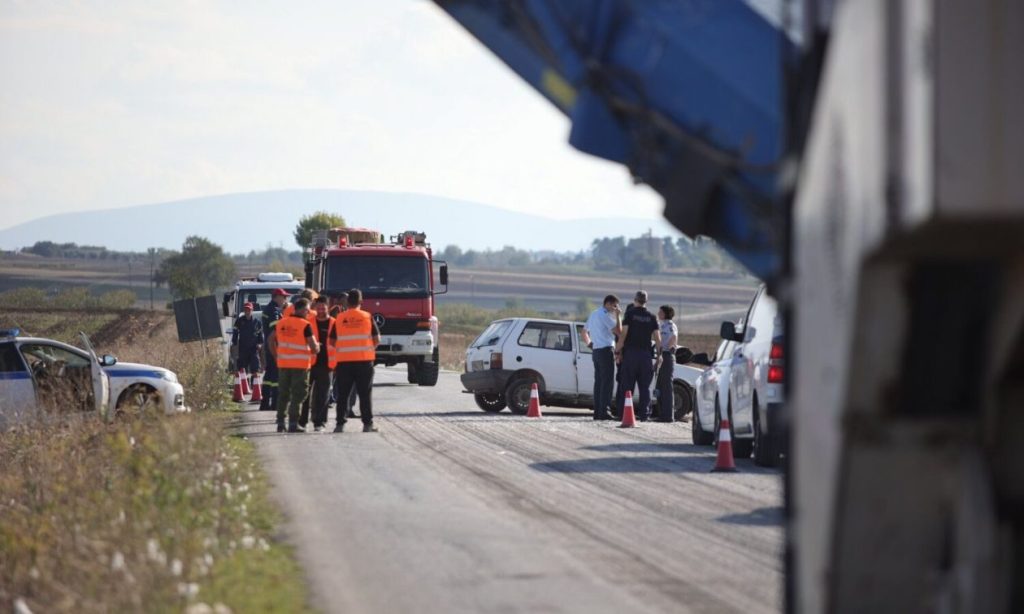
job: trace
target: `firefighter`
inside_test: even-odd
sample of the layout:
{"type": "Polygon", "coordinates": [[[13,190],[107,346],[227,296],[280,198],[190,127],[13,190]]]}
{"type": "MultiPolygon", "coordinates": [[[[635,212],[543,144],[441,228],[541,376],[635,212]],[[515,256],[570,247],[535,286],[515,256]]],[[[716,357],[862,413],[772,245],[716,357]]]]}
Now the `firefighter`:
{"type": "Polygon", "coordinates": [[[292,315],[279,319],[268,341],[268,349],[275,358],[279,373],[279,398],[277,412],[277,432],[285,432],[285,412],[288,416],[288,433],[301,432],[298,424],[300,409],[308,391],[309,371],[315,357],[319,354],[320,346],[308,318],[309,303],[305,298],[297,300],[292,315]]]}
{"type": "MultiPolygon", "coordinates": [[[[335,326],[328,340],[335,345],[335,377],[338,382],[338,399],[347,399],[354,386],[359,399],[360,415],[363,425],[363,432],[378,432],[373,422],[372,405],[372,383],[374,371],[375,351],[380,341],[380,334],[370,314],[360,308],[362,299],[361,290],[353,289],[348,292],[347,303],[349,309],[339,314],[335,321],[335,326]]],[[[342,433],[348,417],[339,402],[336,411],[337,420],[334,433],[342,433]]]]}
{"type": "Polygon", "coordinates": [[[246,370],[251,377],[261,371],[261,354],[263,346],[263,326],[261,320],[253,317],[253,303],[248,302],[243,305],[243,314],[239,316],[233,324],[232,345],[236,350],[236,364],[237,368],[246,370]]]}
{"type": "MultiPolygon", "coordinates": [[[[280,288],[273,290],[271,300],[262,311],[263,340],[269,339],[277,323],[282,317],[282,310],[290,295],[284,290],[280,288]]],[[[276,362],[272,356],[267,356],[265,362],[266,368],[263,381],[263,399],[260,406],[260,411],[276,411],[278,398],[278,371],[276,362]]]]}

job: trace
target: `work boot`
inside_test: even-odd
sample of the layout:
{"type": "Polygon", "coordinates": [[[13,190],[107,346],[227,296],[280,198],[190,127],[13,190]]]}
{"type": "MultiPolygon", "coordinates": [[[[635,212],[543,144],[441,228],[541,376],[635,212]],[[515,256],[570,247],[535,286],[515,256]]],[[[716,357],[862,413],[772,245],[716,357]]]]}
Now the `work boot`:
{"type": "Polygon", "coordinates": [[[372,423],[368,423],[370,424],[364,424],[363,427],[363,431],[364,433],[373,432],[379,432],[379,429],[372,423]]]}
{"type": "Polygon", "coordinates": [[[338,422],[335,427],[333,431],[333,433],[342,433],[344,430],[344,423],[338,422]]]}

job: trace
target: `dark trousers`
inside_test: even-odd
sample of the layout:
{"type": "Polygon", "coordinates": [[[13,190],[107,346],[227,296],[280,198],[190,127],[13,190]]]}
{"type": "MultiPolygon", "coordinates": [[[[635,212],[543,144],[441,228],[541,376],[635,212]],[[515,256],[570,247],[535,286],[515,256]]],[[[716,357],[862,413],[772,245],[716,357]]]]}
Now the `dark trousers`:
{"type": "Polygon", "coordinates": [[[608,412],[612,399],[614,380],[614,357],[612,347],[594,349],[592,356],[594,368],[594,387],[593,391],[594,405],[594,420],[608,419],[608,412]]]}
{"type": "Polygon", "coordinates": [[[310,369],[309,382],[309,394],[303,406],[299,419],[300,426],[305,426],[311,415],[314,426],[322,426],[326,424],[333,373],[327,365],[315,365],[310,369]]]}
{"type": "MultiPolygon", "coordinates": [[[[373,424],[372,403],[371,393],[374,370],[373,361],[360,361],[358,362],[338,362],[335,372],[335,377],[338,383],[337,399],[348,399],[354,386],[359,400],[360,417],[364,425],[373,424]]],[[[347,420],[347,412],[340,401],[336,406],[337,423],[344,424],[347,420]]]]}
{"type": "Polygon", "coordinates": [[[245,369],[250,376],[260,372],[260,352],[255,346],[249,347],[243,347],[239,346],[236,366],[240,369],[245,369]]]}
{"type": "Polygon", "coordinates": [[[675,357],[673,353],[669,351],[663,351],[661,365],[657,375],[658,407],[659,408],[658,419],[665,422],[671,422],[675,419],[673,415],[674,407],[673,378],[673,374],[675,363],[675,357]]]}
{"type": "MultiPolygon", "coordinates": [[[[650,411],[650,389],[654,374],[650,350],[646,348],[626,348],[623,352],[621,385],[624,397],[625,391],[634,391],[638,393],[634,400],[634,409],[637,420],[644,421],[648,419],[650,411]]],[[[624,409],[624,398],[622,404],[618,407],[621,413],[624,409]]]]}
{"type": "Polygon", "coordinates": [[[263,379],[263,401],[261,401],[260,409],[265,410],[276,411],[278,406],[279,390],[278,380],[279,376],[279,371],[273,356],[270,356],[266,363],[266,368],[263,379]]]}

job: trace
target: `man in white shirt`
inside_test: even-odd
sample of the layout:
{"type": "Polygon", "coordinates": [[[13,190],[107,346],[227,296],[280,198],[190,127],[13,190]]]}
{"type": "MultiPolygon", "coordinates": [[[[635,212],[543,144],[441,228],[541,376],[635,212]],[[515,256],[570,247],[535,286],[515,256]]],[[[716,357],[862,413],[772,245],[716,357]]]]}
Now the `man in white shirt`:
{"type": "Polygon", "coordinates": [[[583,334],[584,340],[593,351],[592,358],[594,366],[594,420],[612,420],[609,410],[612,400],[615,372],[614,348],[617,336],[622,332],[618,297],[611,295],[606,296],[601,307],[594,310],[587,319],[583,334]]]}

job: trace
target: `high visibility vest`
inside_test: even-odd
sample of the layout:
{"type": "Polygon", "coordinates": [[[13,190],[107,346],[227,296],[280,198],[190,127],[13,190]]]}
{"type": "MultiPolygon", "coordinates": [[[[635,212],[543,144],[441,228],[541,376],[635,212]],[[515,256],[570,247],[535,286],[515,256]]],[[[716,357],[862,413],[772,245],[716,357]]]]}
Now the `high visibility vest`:
{"type": "Polygon", "coordinates": [[[338,314],[335,320],[335,359],[336,363],[349,362],[371,361],[375,360],[375,346],[372,338],[373,326],[370,313],[356,308],[338,314]]]}
{"type": "Polygon", "coordinates": [[[277,340],[277,367],[283,369],[309,369],[315,358],[308,346],[304,333],[309,323],[307,319],[293,316],[283,318],[276,323],[275,332],[277,340]]]}
{"type": "MultiPolygon", "coordinates": [[[[334,345],[329,342],[330,334],[335,325],[335,318],[328,316],[328,324],[326,338],[320,338],[318,322],[315,317],[311,323],[315,335],[319,343],[327,347],[328,366],[332,370],[336,365],[336,357],[334,345]]],[[[315,365],[316,359],[314,356],[313,362],[315,365]]]]}

